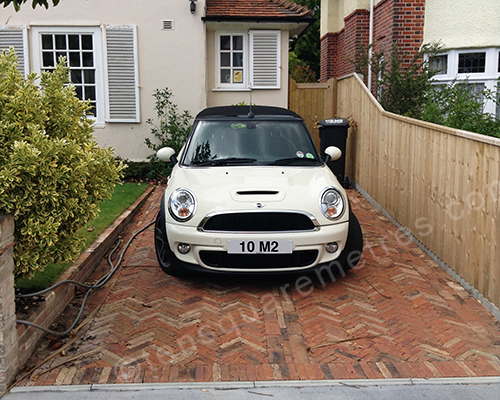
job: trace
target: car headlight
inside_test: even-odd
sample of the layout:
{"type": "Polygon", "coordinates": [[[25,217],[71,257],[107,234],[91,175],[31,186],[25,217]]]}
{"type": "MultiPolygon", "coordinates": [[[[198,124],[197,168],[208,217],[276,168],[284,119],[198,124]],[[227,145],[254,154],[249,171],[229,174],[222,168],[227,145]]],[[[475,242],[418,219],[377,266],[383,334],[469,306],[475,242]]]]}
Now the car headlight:
{"type": "Polygon", "coordinates": [[[333,188],[328,188],[323,191],[320,198],[320,207],[322,212],[324,216],[331,220],[335,220],[341,217],[344,211],[345,207],[345,202],[343,197],[341,193],[337,189],[333,188]]]}
{"type": "Polygon", "coordinates": [[[189,220],[194,214],[196,209],[196,200],[193,194],[187,189],[179,188],[174,191],[170,196],[168,206],[169,211],[172,217],[176,220],[180,222],[184,222],[189,220]]]}

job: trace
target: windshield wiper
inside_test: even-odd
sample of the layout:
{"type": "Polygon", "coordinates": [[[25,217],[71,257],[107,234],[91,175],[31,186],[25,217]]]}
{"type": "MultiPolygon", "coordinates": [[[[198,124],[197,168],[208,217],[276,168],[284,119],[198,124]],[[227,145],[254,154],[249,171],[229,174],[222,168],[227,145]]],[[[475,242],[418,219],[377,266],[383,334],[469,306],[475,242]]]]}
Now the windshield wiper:
{"type": "Polygon", "coordinates": [[[289,157],[291,158],[287,158],[279,159],[274,161],[273,164],[278,165],[283,165],[298,164],[303,163],[307,164],[312,163],[318,163],[318,160],[313,158],[309,158],[289,157]]]}
{"type": "Polygon", "coordinates": [[[247,164],[253,163],[258,160],[251,158],[246,158],[230,157],[228,158],[223,158],[199,162],[192,163],[192,165],[199,166],[222,166],[230,164],[244,164],[249,163],[247,164]]]}

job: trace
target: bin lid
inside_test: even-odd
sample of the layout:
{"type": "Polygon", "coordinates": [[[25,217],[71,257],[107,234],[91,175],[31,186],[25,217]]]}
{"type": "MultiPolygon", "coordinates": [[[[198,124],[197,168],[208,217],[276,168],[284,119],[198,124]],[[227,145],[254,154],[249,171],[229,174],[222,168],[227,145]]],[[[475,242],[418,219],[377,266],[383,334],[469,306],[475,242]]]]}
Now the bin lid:
{"type": "Polygon", "coordinates": [[[348,126],[349,124],[347,119],[339,118],[336,118],[332,119],[327,119],[319,121],[319,123],[322,127],[337,126],[348,126]]]}

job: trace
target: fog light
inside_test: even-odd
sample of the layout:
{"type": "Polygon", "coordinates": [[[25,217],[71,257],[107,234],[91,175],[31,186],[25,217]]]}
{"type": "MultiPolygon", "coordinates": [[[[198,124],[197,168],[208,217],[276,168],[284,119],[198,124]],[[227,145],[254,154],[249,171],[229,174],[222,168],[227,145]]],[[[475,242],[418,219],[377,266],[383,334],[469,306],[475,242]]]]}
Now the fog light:
{"type": "Polygon", "coordinates": [[[339,247],[337,243],[335,242],[331,242],[326,244],[326,251],[329,253],[335,253],[338,249],[339,247]]]}
{"type": "Polygon", "coordinates": [[[178,249],[179,253],[184,254],[186,254],[190,252],[190,245],[185,243],[179,243],[178,245],[178,249]]]}

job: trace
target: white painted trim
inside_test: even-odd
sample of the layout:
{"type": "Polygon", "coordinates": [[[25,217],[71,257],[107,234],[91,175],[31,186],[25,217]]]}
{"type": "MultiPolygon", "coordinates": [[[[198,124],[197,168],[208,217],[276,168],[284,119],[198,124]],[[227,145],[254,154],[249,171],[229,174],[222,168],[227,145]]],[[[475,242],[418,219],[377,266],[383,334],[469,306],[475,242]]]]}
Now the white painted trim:
{"type": "Polygon", "coordinates": [[[30,62],[31,60],[29,48],[28,33],[28,28],[27,26],[23,26],[23,37],[24,67],[24,73],[26,78],[30,72],[30,62]]]}

